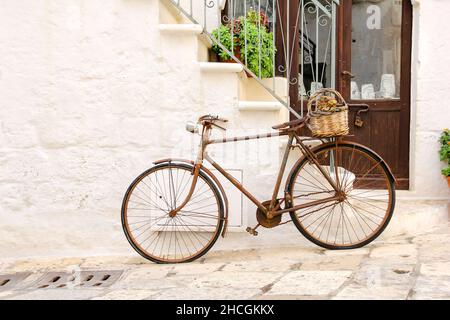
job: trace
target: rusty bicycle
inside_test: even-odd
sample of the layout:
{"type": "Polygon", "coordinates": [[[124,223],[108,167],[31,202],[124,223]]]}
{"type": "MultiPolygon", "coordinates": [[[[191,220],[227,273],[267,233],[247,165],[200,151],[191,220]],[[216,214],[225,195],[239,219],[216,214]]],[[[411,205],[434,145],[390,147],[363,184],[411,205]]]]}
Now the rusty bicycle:
{"type": "Polygon", "coordinates": [[[305,237],[317,245],[330,249],[352,249],[364,246],[376,239],[388,225],[395,207],[395,179],[387,164],[378,154],[362,145],[339,138],[326,139],[314,147],[309,146],[301,131],[308,119],[304,118],[274,126],[275,132],[250,136],[216,139],[211,138],[212,129],[226,130],[222,125],[228,121],[217,116],[207,115],[201,117],[196,124],[188,124],[187,131],[201,135],[197,159],[193,161],[181,159],[165,159],[154,162],[154,166],[143,173],[134,180],[128,189],[123,200],[121,214],[123,228],[130,245],[143,257],[157,263],[178,263],[194,261],[208,252],[220,236],[225,236],[228,222],[228,200],[224,189],[215,175],[204,164],[205,160],[245,195],[257,208],[256,214],[258,225],[246,231],[256,236],[258,227],[274,228],[280,225],[284,214],[289,214],[292,222],[305,237]],[[274,137],[287,136],[288,140],[271,199],[267,201],[260,201],[238,181],[209,156],[206,150],[208,145],[274,137]],[[280,193],[289,155],[294,148],[298,148],[303,154],[288,173],[281,198],[280,193]]]}

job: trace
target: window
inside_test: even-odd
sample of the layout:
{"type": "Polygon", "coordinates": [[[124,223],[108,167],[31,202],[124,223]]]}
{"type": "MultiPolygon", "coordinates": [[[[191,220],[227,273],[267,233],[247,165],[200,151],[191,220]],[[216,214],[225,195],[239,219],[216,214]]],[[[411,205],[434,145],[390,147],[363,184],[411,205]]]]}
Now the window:
{"type": "Polygon", "coordinates": [[[402,10],[402,0],[353,0],[352,13],[353,19],[352,38],[352,72],[355,77],[351,84],[351,96],[353,100],[396,99],[400,97],[401,70],[402,10]]]}

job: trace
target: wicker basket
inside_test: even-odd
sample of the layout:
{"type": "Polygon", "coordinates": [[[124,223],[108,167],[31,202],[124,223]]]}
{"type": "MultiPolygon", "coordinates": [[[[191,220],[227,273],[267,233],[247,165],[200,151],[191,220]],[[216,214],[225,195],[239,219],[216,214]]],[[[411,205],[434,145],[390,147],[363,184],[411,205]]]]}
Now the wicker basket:
{"type": "Polygon", "coordinates": [[[308,114],[309,118],[308,127],[311,131],[314,137],[322,137],[320,138],[348,135],[349,131],[348,118],[348,106],[342,96],[338,91],[331,89],[322,89],[315,92],[310,98],[308,102],[308,114]]]}

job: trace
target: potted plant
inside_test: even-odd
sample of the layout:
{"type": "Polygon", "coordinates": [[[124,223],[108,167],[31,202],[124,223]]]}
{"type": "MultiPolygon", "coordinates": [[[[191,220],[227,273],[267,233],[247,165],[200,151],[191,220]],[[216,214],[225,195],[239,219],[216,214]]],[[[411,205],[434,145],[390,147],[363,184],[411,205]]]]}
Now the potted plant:
{"type": "Polygon", "coordinates": [[[442,170],[442,174],[446,177],[449,188],[450,186],[450,131],[449,129],[445,129],[442,133],[440,140],[441,147],[439,152],[440,154],[440,160],[445,162],[447,166],[443,169],[442,170]]]}
{"type": "MultiPolygon", "coordinates": [[[[262,11],[259,13],[253,10],[248,12],[247,16],[231,20],[228,24],[220,26],[212,32],[213,37],[223,45],[228,50],[233,53],[236,58],[244,64],[246,64],[247,68],[257,76],[263,78],[274,77],[274,72],[273,57],[276,51],[273,41],[273,33],[269,31],[267,15],[262,11]]],[[[234,62],[231,57],[222,47],[215,43],[212,48],[222,62],[234,62]]]]}

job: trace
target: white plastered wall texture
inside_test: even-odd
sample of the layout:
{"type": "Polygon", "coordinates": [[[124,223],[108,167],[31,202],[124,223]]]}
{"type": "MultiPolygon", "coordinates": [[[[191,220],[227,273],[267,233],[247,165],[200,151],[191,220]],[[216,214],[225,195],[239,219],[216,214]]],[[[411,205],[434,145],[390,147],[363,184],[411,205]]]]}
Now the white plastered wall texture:
{"type": "Polygon", "coordinates": [[[168,156],[179,144],[184,122],[198,114],[203,102],[199,68],[194,63],[196,54],[193,40],[184,39],[180,45],[187,49],[177,54],[175,59],[164,50],[158,29],[158,1],[122,0],[72,0],[66,1],[36,0],[2,1],[0,7],[0,196],[0,256],[111,254],[129,250],[120,226],[121,197],[135,176],[152,165],[152,160],[168,156]]]}
{"type": "MultiPolygon", "coordinates": [[[[74,256],[130,253],[131,249],[123,236],[120,223],[120,209],[122,197],[129,183],[140,173],[152,165],[153,160],[170,156],[191,156],[196,140],[184,131],[184,123],[208,112],[219,113],[231,119],[235,130],[244,133],[273,124],[278,112],[247,113],[238,111],[238,79],[236,74],[202,73],[197,62],[197,41],[195,37],[164,35],[159,32],[158,0],[22,0],[14,1],[0,0],[0,257],[5,258],[39,256],[74,256]]],[[[438,94],[446,96],[448,60],[449,42],[445,33],[445,18],[437,19],[435,15],[444,15],[450,5],[447,1],[432,0],[420,5],[420,35],[416,35],[417,61],[417,91],[416,112],[412,134],[414,142],[411,160],[415,194],[432,198],[448,196],[447,186],[439,174],[440,163],[437,159],[437,139],[440,129],[448,125],[448,106],[442,104],[438,94]]],[[[217,152],[228,168],[243,169],[245,185],[262,199],[269,198],[279,152],[269,153],[274,148],[263,144],[255,149],[242,145],[217,152]]],[[[254,219],[254,207],[245,205],[246,212],[251,224],[254,219]]]]}
{"type": "MultiPolygon", "coordinates": [[[[185,131],[185,122],[208,112],[219,113],[231,119],[231,126],[242,133],[253,132],[252,122],[265,128],[278,121],[276,111],[250,116],[240,115],[238,108],[238,75],[234,73],[203,73],[197,60],[198,42],[196,36],[165,34],[159,31],[159,0],[28,0],[12,1],[0,0],[0,258],[40,256],[73,256],[132,253],[120,225],[120,210],[122,198],[128,186],[137,175],[152,166],[152,161],[172,156],[192,158],[197,140],[185,131]]],[[[273,176],[271,161],[266,155],[261,163],[255,150],[242,146],[216,152],[227,168],[246,169],[244,179],[251,177],[256,190],[264,190],[265,175],[273,176]],[[235,158],[236,150],[243,150],[241,159],[235,158]]]]}
{"type": "Polygon", "coordinates": [[[438,154],[439,145],[438,140],[442,130],[450,127],[450,104],[446,103],[446,96],[450,89],[450,57],[448,53],[450,49],[450,34],[446,30],[446,13],[450,8],[450,1],[434,0],[420,1],[414,0],[413,5],[414,9],[413,34],[412,95],[411,122],[411,150],[410,154],[411,188],[405,195],[422,199],[437,200],[450,200],[450,193],[445,180],[440,173],[440,169],[445,165],[439,161],[438,154]]]}

